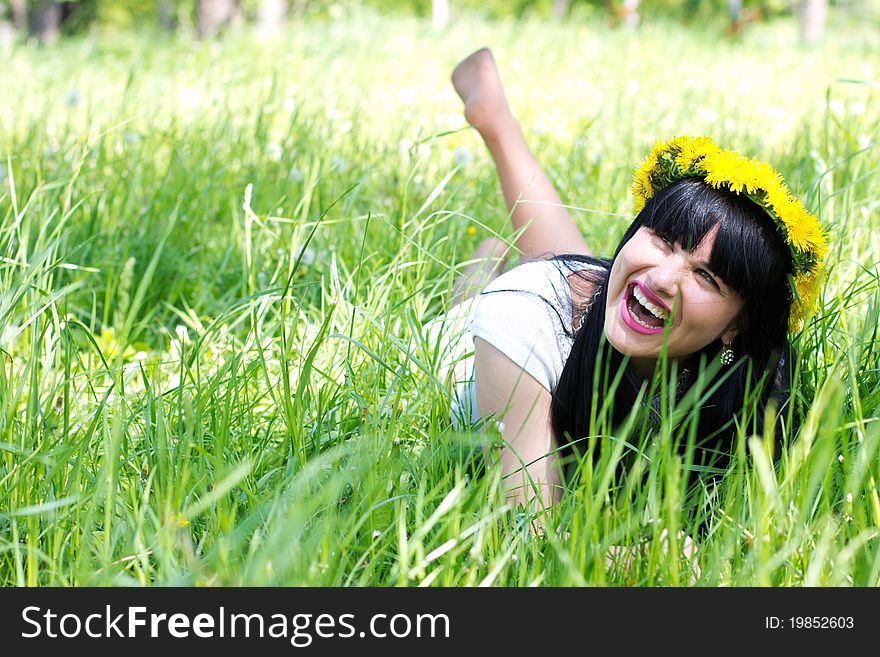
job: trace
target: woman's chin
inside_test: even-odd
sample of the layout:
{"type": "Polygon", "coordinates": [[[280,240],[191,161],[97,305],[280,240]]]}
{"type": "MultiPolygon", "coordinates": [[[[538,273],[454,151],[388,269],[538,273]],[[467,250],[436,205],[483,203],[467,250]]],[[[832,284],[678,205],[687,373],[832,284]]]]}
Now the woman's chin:
{"type": "Polygon", "coordinates": [[[647,352],[648,343],[651,336],[640,335],[614,321],[610,327],[606,323],[605,335],[608,343],[623,355],[637,356],[646,355],[641,352],[647,352]]]}

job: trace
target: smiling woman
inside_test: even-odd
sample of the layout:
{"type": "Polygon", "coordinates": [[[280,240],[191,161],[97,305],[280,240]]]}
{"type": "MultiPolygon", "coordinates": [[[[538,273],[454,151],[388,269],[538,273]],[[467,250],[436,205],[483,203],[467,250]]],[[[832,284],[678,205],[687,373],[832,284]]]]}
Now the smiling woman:
{"type": "Polygon", "coordinates": [[[568,456],[584,453],[602,425],[615,432],[640,408],[657,424],[661,395],[651,386],[672,384],[676,400],[682,400],[693,387],[703,398],[692,414],[693,471],[722,472],[737,435],[737,423],[750,422],[747,434],[761,432],[772,399],[778,423],[777,440],[781,439],[782,415],[789,403],[790,332],[796,332],[814,305],[826,247],[826,234],[770,166],[718,148],[707,138],[676,138],[657,145],[635,174],[636,216],[610,259],[595,258],[530,151],[507,105],[492,55],[485,48],[464,60],[453,73],[453,83],[464,103],[466,119],[478,130],[493,157],[526,264],[500,275],[504,261],[499,244],[480,245],[487,265],[466,271],[472,295],[460,280],[456,314],[470,322],[474,359],[458,366],[457,410],[466,409],[465,420],[497,419],[505,442],[499,461],[513,502],[539,501],[546,506],[560,499],[564,468],[568,456]],[[743,417],[748,397],[751,417],[743,417]]]}

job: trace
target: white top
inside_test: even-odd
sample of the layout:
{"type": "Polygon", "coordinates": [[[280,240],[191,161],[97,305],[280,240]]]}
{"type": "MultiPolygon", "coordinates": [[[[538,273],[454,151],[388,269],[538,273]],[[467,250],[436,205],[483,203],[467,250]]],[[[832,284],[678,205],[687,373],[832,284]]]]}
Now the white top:
{"type": "Polygon", "coordinates": [[[529,374],[551,393],[555,390],[573,343],[571,294],[566,269],[578,270],[587,268],[604,269],[600,266],[576,262],[536,261],[520,265],[503,274],[489,284],[468,308],[455,308],[448,315],[466,313],[466,321],[470,320],[470,335],[463,333],[457,353],[462,357],[454,366],[454,394],[452,402],[452,422],[460,428],[469,421],[474,424],[478,421],[473,376],[473,338],[479,337],[493,346],[529,374]]]}

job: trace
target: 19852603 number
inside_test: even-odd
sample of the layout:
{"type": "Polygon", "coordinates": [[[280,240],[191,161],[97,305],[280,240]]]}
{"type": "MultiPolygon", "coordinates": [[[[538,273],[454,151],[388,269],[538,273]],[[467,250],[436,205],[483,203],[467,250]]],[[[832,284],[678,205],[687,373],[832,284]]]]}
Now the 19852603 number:
{"type": "Polygon", "coordinates": [[[855,626],[853,617],[836,617],[814,616],[799,617],[795,616],[788,619],[790,624],[789,627],[793,629],[851,629],[855,626]]]}

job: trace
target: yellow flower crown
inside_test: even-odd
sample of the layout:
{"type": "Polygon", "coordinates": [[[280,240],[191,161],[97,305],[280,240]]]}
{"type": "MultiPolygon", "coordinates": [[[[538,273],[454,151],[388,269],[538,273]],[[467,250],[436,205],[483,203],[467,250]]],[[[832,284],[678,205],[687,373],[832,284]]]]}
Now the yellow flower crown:
{"type": "Polygon", "coordinates": [[[689,177],[700,177],[715,188],[723,187],[737,194],[743,194],[767,211],[791,250],[793,269],[788,282],[792,291],[789,332],[794,334],[801,329],[806,316],[815,309],[824,262],[828,250],[827,235],[817,220],[789,190],[782,176],[767,163],[748,158],[737,152],[719,149],[708,137],[678,137],[658,142],[634,175],[635,212],[640,212],[650,198],[675,181],[689,177]]]}

